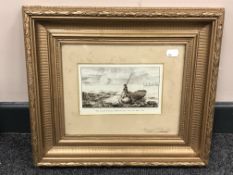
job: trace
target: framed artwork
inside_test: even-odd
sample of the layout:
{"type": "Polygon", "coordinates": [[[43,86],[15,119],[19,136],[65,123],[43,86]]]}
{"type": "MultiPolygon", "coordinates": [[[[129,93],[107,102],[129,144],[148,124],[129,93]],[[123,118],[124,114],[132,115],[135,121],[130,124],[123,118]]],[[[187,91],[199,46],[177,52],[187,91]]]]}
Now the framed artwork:
{"type": "Polygon", "coordinates": [[[218,8],[98,8],[52,7],[29,6],[23,8],[25,44],[27,67],[33,154],[35,166],[158,166],[207,166],[210,149],[217,77],[224,17],[224,9],[218,8]]]}

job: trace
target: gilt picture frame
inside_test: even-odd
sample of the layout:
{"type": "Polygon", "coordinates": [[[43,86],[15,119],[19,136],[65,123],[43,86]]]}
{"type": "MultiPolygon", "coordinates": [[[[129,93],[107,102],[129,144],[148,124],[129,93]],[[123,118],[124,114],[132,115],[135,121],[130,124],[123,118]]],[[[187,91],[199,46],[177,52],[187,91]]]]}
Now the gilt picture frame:
{"type": "Polygon", "coordinates": [[[29,96],[33,159],[36,166],[203,166],[207,165],[210,151],[217,78],[224,18],[224,9],[220,8],[126,8],[56,7],[26,6],[23,9],[23,17],[29,96]]]}

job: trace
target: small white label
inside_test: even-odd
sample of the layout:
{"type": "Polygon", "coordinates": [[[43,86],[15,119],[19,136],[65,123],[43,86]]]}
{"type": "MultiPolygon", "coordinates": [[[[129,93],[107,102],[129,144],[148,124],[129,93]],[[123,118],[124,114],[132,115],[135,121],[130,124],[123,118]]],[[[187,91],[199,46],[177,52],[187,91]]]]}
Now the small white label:
{"type": "Polygon", "coordinates": [[[177,57],[179,53],[178,49],[169,49],[168,51],[167,49],[166,55],[169,57],[177,57]]]}

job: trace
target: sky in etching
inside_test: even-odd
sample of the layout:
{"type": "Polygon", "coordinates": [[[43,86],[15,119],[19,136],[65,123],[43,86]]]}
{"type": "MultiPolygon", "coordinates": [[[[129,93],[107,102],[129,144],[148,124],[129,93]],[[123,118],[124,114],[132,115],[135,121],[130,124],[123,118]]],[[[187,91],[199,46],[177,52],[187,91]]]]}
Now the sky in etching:
{"type": "Polygon", "coordinates": [[[81,67],[80,69],[82,84],[89,85],[95,84],[96,85],[122,85],[128,82],[128,85],[159,85],[160,71],[159,67],[151,66],[153,67],[147,67],[149,66],[143,67],[113,67],[104,66],[98,67],[92,67],[84,66],[86,67],[81,67]]]}

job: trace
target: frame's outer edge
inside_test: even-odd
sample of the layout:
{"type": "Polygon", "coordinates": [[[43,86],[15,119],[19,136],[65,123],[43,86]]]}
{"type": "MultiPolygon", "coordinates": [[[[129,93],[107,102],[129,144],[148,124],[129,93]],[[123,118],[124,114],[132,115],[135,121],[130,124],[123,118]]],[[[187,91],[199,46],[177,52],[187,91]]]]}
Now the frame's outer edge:
{"type": "Polygon", "coordinates": [[[208,17],[215,17],[222,16],[224,9],[222,8],[151,8],[133,7],[135,8],[129,7],[75,7],[56,7],[36,6],[25,6],[23,7],[24,13],[25,13],[29,15],[46,16],[67,16],[100,17],[135,17],[133,18],[140,17],[201,17],[199,16],[208,17]]]}
{"type": "Polygon", "coordinates": [[[30,122],[31,131],[32,147],[33,159],[35,166],[39,162],[38,157],[38,148],[39,138],[37,134],[38,132],[38,125],[36,122],[38,117],[37,112],[36,101],[36,97],[35,95],[37,90],[36,83],[36,73],[34,67],[34,63],[33,59],[34,59],[33,51],[33,47],[32,30],[30,26],[31,26],[31,19],[30,15],[26,13],[23,8],[23,18],[24,36],[25,48],[25,52],[27,67],[27,74],[28,88],[29,102],[30,122]]]}
{"type": "Polygon", "coordinates": [[[213,59],[210,72],[211,74],[209,78],[209,83],[210,83],[209,87],[209,91],[208,98],[209,96],[207,107],[207,111],[206,122],[207,120],[206,126],[205,139],[203,145],[205,145],[204,150],[204,154],[203,156],[204,160],[203,160],[207,165],[208,163],[209,158],[211,143],[213,126],[214,114],[214,107],[216,96],[217,82],[219,65],[221,49],[221,44],[223,32],[224,18],[224,10],[222,10],[221,15],[218,16],[216,20],[216,26],[215,37],[213,45],[213,59]]]}
{"type": "Polygon", "coordinates": [[[214,103],[215,102],[218,68],[220,56],[221,41],[223,28],[224,14],[224,8],[131,8],[133,7],[125,8],[115,8],[107,7],[93,8],[81,7],[77,8],[73,7],[52,7],[30,6],[25,6],[23,9],[23,18],[24,34],[27,66],[28,78],[28,90],[30,102],[29,101],[30,109],[30,115],[32,138],[32,147],[34,160],[34,164],[40,166],[71,166],[104,165],[115,165],[119,166],[130,165],[139,166],[146,165],[150,166],[161,165],[165,166],[172,165],[170,166],[181,165],[186,166],[197,165],[201,165],[208,162],[208,159],[210,150],[212,130],[213,121],[214,103]],[[207,115],[205,130],[205,134],[204,145],[205,143],[203,158],[204,163],[186,162],[122,162],[117,162],[113,163],[109,162],[102,162],[97,163],[91,162],[90,163],[86,162],[55,163],[50,163],[40,162],[39,151],[39,144],[40,138],[38,134],[40,130],[39,125],[37,122],[39,118],[39,107],[37,103],[39,100],[37,94],[38,94],[37,83],[37,74],[35,65],[34,44],[32,30],[32,21],[34,16],[61,17],[66,17],[70,16],[77,17],[119,17],[138,18],[142,17],[159,18],[180,18],[187,17],[191,18],[202,17],[207,17],[214,18],[217,22],[216,37],[215,44],[213,48],[214,52],[213,56],[213,60],[211,68],[210,79],[209,96],[207,107],[207,115]]]}
{"type": "Polygon", "coordinates": [[[52,167],[55,166],[69,167],[76,166],[141,166],[139,167],[148,166],[173,166],[171,167],[178,166],[204,166],[204,163],[200,162],[164,162],[125,162],[121,161],[123,162],[73,162],[61,163],[57,162],[49,163],[38,163],[38,166],[52,167]]]}

